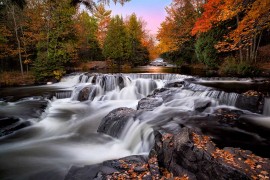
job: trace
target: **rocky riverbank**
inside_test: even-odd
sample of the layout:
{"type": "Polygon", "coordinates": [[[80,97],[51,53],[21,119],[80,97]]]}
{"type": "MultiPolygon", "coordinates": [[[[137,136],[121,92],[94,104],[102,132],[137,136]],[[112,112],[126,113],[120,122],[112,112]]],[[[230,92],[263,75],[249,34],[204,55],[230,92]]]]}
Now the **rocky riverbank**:
{"type": "Polygon", "coordinates": [[[100,179],[182,179],[180,180],[210,179],[269,179],[270,165],[269,159],[260,157],[255,155],[250,151],[229,147],[221,149],[217,147],[208,136],[205,136],[189,128],[184,127],[177,134],[169,133],[165,131],[155,131],[155,144],[148,156],[139,155],[127,157],[116,160],[105,161],[104,163],[89,166],[79,167],[72,167],[66,177],[65,180],[100,179]]]}
{"type": "MultiPolygon", "coordinates": [[[[194,85],[191,80],[169,82],[163,88],[155,90],[152,95],[142,99],[138,102],[137,110],[126,108],[119,108],[112,111],[102,120],[98,128],[98,132],[107,134],[118,139],[122,133],[125,126],[137,119],[143,119],[144,114],[157,111],[161,106],[168,105],[172,105],[177,102],[174,95],[180,91],[193,91],[199,96],[207,89],[209,96],[219,99],[220,103],[228,104],[232,103],[230,99],[234,99],[234,106],[240,109],[224,107],[220,106],[214,109],[213,102],[209,99],[195,102],[193,111],[169,113],[158,117],[159,125],[153,127],[154,140],[153,147],[148,155],[136,155],[114,160],[110,160],[99,164],[91,165],[80,167],[73,166],[65,177],[66,180],[83,179],[177,179],[185,180],[192,179],[269,179],[270,165],[269,154],[270,148],[269,143],[270,138],[267,127],[261,126],[251,119],[258,117],[263,113],[264,101],[264,94],[251,90],[244,92],[237,96],[233,93],[220,92],[215,97],[216,89],[198,85],[194,85]],[[167,120],[175,122],[173,126],[166,125],[167,120]],[[249,112],[257,113],[254,115],[249,112]]],[[[151,120],[147,123],[151,126],[151,120]]]]}

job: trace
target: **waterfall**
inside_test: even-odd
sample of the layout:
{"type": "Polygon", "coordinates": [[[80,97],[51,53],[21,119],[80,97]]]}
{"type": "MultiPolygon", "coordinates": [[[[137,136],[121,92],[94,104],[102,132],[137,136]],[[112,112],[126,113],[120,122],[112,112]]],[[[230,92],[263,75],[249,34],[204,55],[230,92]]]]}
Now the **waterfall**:
{"type": "MultiPolygon", "coordinates": [[[[234,106],[239,94],[227,92],[195,83],[190,76],[175,74],[95,74],[84,73],[71,75],[62,79],[60,83],[44,86],[49,87],[54,96],[50,100],[28,98],[27,101],[9,102],[0,102],[0,116],[12,117],[31,122],[29,126],[6,136],[0,137],[0,163],[4,166],[0,166],[0,179],[64,179],[65,175],[72,165],[80,166],[97,164],[107,160],[116,159],[131,155],[148,154],[154,143],[153,129],[167,129],[172,130],[179,129],[183,125],[191,126],[208,125],[205,121],[213,108],[234,106]],[[97,132],[101,123],[108,114],[117,108],[129,108],[135,113],[120,130],[118,138],[97,132]],[[153,110],[137,110],[138,102],[144,97],[148,106],[153,101],[153,110]],[[188,125],[189,118],[194,116],[202,116],[201,120],[188,125]],[[174,87],[174,83],[179,81],[178,87],[174,87]],[[6,173],[3,178],[2,172],[6,173]]],[[[270,98],[266,98],[264,109],[264,115],[270,116],[270,98]]],[[[42,87],[36,87],[37,92],[42,87]]],[[[216,124],[212,123],[209,129],[216,124]]]]}
{"type": "Polygon", "coordinates": [[[62,99],[69,98],[72,96],[72,91],[60,91],[55,93],[55,97],[58,99],[62,99]]]}
{"type": "Polygon", "coordinates": [[[165,81],[178,78],[187,78],[187,76],[170,74],[82,74],[79,79],[79,83],[76,86],[72,96],[72,99],[76,100],[80,100],[80,93],[83,93],[89,97],[83,99],[98,101],[96,100],[110,100],[125,99],[129,99],[138,100],[148,95],[157,88],[164,87],[165,81]]]}

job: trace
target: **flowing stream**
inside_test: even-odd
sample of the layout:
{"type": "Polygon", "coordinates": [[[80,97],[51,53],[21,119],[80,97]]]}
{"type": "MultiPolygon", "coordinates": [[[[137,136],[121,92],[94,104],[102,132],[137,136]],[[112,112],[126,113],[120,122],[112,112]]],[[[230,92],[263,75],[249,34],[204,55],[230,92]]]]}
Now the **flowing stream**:
{"type": "MultiPolygon", "coordinates": [[[[57,84],[44,86],[13,89],[11,93],[24,93],[24,97],[16,98],[9,100],[5,95],[8,91],[0,95],[0,118],[11,117],[19,120],[19,123],[26,123],[26,127],[9,134],[0,137],[0,179],[63,179],[72,165],[82,166],[94,164],[135,154],[148,154],[154,142],[152,129],[161,128],[173,130],[179,128],[179,124],[184,124],[195,127],[197,123],[191,124],[185,122],[188,117],[206,116],[221,107],[236,109],[235,104],[239,94],[234,92],[227,92],[206,86],[192,83],[193,77],[174,74],[78,74],[65,77],[57,84]],[[128,107],[136,110],[140,100],[151,94],[157,89],[163,88],[170,82],[182,82],[184,87],[172,88],[166,99],[162,101],[162,97],[154,97],[162,103],[152,111],[142,111],[131,121],[126,125],[118,139],[105,134],[96,132],[102,120],[110,111],[120,107],[128,107]],[[197,104],[206,102],[211,104],[201,112],[195,112],[197,104]],[[81,94],[85,89],[89,89],[86,95],[81,94]],[[30,96],[31,92],[36,95],[30,96]]],[[[270,100],[266,98],[263,115],[255,114],[249,111],[243,110],[248,119],[253,122],[257,119],[261,119],[261,125],[268,128],[270,111],[270,100]]],[[[244,130],[238,131],[257,138],[257,142],[269,143],[269,140],[255,133],[244,130]]]]}

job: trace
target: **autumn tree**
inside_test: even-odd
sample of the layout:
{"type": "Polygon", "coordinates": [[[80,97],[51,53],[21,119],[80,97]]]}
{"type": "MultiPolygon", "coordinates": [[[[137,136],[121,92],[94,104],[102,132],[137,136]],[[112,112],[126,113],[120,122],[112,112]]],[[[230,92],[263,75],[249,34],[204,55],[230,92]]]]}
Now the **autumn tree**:
{"type": "Polygon", "coordinates": [[[158,33],[157,38],[159,41],[159,48],[161,49],[161,53],[166,53],[168,58],[173,56],[175,60],[183,53],[192,53],[185,57],[193,57],[194,51],[194,39],[191,35],[191,31],[197,19],[201,12],[201,7],[204,1],[198,0],[188,1],[190,0],[174,0],[169,7],[166,8],[167,15],[166,20],[162,23],[158,33]],[[190,45],[187,52],[186,46],[190,45]],[[170,53],[171,51],[171,55],[169,55],[170,53]]]}
{"type": "Polygon", "coordinates": [[[149,60],[152,60],[158,58],[160,54],[160,52],[157,45],[155,36],[149,33],[146,33],[144,36],[144,37],[142,41],[142,45],[147,48],[147,49],[149,53],[149,60]]]}
{"type": "Polygon", "coordinates": [[[270,28],[270,2],[267,0],[254,0],[250,1],[236,0],[230,0],[226,1],[218,0],[209,0],[204,6],[204,12],[201,17],[196,23],[191,33],[194,35],[200,36],[201,33],[207,32],[225,22],[234,22],[234,26],[229,26],[229,31],[224,37],[224,39],[217,43],[215,47],[220,52],[226,52],[239,51],[239,58],[241,63],[244,60],[251,63],[256,62],[257,52],[261,39],[261,34],[266,30],[270,28]],[[246,55],[244,58],[244,53],[246,55]]]}
{"type": "MultiPolygon", "coordinates": [[[[24,72],[23,67],[22,57],[22,53],[21,30],[21,21],[23,16],[22,9],[22,8],[25,3],[25,1],[21,1],[17,0],[12,1],[6,0],[2,0],[1,3],[1,16],[2,14],[1,23],[1,27],[2,31],[5,31],[2,36],[2,40],[3,39],[7,40],[7,37],[3,37],[5,35],[9,36],[9,38],[14,38],[16,45],[16,47],[12,45],[8,48],[8,51],[12,53],[12,55],[16,56],[17,59],[18,57],[21,72],[22,76],[24,72]],[[7,33],[7,30],[9,30],[9,33],[7,33]],[[13,35],[11,36],[8,35],[13,35]]],[[[8,41],[5,42],[8,43],[8,41]]]]}
{"type": "Polygon", "coordinates": [[[78,53],[80,61],[98,60],[102,60],[103,59],[102,55],[102,51],[98,42],[97,34],[98,32],[98,24],[97,19],[89,15],[87,12],[83,11],[84,12],[79,13],[76,19],[75,26],[77,31],[77,35],[78,39],[76,45],[77,43],[78,49],[78,53]]]}
{"type": "Polygon", "coordinates": [[[100,4],[94,9],[93,14],[93,16],[97,19],[98,25],[97,36],[100,46],[103,47],[104,45],[104,41],[106,37],[107,31],[108,33],[108,28],[111,18],[111,10],[106,10],[104,4],[100,4]]]}
{"type": "Polygon", "coordinates": [[[54,2],[48,1],[44,4],[46,9],[43,14],[43,18],[46,20],[45,25],[41,30],[41,39],[37,45],[37,58],[34,65],[35,74],[38,80],[46,80],[54,77],[58,80],[65,72],[65,66],[66,66],[76,59],[76,47],[75,43],[76,37],[76,32],[73,20],[73,16],[75,15],[76,11],[75,7],[71,7],[68,0],[54,2]]]}

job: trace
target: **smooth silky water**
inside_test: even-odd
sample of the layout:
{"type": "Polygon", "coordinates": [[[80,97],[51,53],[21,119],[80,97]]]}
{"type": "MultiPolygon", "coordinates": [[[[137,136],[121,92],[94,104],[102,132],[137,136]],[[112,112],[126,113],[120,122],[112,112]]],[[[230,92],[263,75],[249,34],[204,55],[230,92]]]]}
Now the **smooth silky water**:
{"type": "MultiPolygon", "coordinates": [[[[167,82],[184,81],[194,77],[175,74],[75,74],[63,78],[62,81],[56,84],[37,87],[17,88],[12,88],[12,92],[16,97],[16,92],[19,97],[24,96],[23,99],[14,98],[13,103],[3,99],[0,103],[0,112],[1,116],[18,118],[22,121],[30,121],[31,125],[6,136],[0,137],[0,179],[63,179],[72,165],[81,166],[94,164],[109,160],[137,154],[148,154],[154,142],[153,135],[153,129],[158,128],[167,128],[172,129],[176,128],[178,124],[182,122],[181,116],[187,116],[194,111],[194,104],[199,101],[211,101],[211,107],[206,110],[203,114],[208,114],[220,107],[235,108],[234,104],[239,94],[220,91],[201,85],[196,85],[191,83],[183,88],[175,88],[171,98],[153,111],[142,112],[136,117],[135,121],[129,121],[123,131],[119,139],[114,138],[101,133],[96,133],[102,119],[111,111],[120,107],[128,107],[136,110],[139,100],[151,94],[155,89],[162,88],[167,82]],[[82,102],[78,100],[79,94],[86,86],[91,90],[88,100],[82,102]],[[40,113],[36,113],[31,109],[41,102],[46,105],[45,110],[40,113]],[[55,92],[53,96],[39,96],[44,92],[55,92]],[[36,95],[30,96],[31,92],[36,95]],[[19,94],[24,91],[23,95],[19,94]]],[[[269,124],[269,109],[270,103],[268,99],[265,108],[265,116],[260,116],[263,124],[269,124]]],[[[252,116],[254,113],[246,112],[252,116]]],[[[7,90],[3,91],[8,95],[7,90]]],[[[4,92],[0,98],[4,96],[4,92]]]]}

